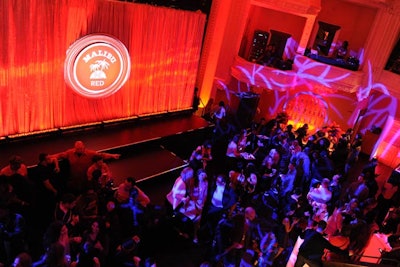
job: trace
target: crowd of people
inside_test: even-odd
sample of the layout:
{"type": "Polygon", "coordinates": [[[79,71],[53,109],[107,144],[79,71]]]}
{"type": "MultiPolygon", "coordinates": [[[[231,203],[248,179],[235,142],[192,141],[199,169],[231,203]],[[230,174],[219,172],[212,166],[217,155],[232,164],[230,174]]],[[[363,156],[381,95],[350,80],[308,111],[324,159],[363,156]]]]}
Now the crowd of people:
{"type": "Polygon", "coordinates": [[[82,141],[76,141],[73,148],[56,154],[40,153],[38,157],[38,164],[28,169],[20,156],[12,156],[8,165],[0,170],[0,266],[33,266],[37,267],[92,266],[152,266],[154,263],[151,257],[139,258],[144,223],[140,220],[150,201],[149,197],[138,187],[133,177],[128,177],[116,187],[113,183],[113,176],[106,160],[118,159],[121,155],[93,151],[86,148],[82,141]]]}
{"type": "MultiPolygon", "coordinates": [[[[55,154],[39,153],[37,166],[28,169],[19,156],[12,156],[9,165],[0,170],[0,266],[98,266],[156,266],[156,260],[149,250],[153,241],[148,238],[164,222],[181,237],[205,249],[201,266],[285,266],[299,237],[304,240],[299,250],[295,266],[321,266],[323,259],[357,262],[373,233],[380,232],[389,235],[393,252],[384,252],[389,259],[400,245],[400,218],[398,180],[388,179],[381,189],[376,182],[376,159],[370,160],[356,177],[352,177],[351,168],[357,162],[363,137],[350,129],[343,133],[328,126],[314,133],[309,133],[307,123],[295,130],[278,118],[267,121],[263,119],[245,128],[225,127],[223,111],[216,114],[218,122],[212,137],[199,144],[195,143],[187,165],[176,179],[162,206],[154,205],[146,193],[139,188],[133,177],[127,177],[118,185],[113,185],[113,176],[106,161],[119,159],[119,154],[101,153],[86,148],[83,142],[77,141],[72,149],[55,154]],[[223,149],[224,155],[215,155],[216,147],[223,149]]],[[[225,107],[221,102],[220,111],[225,107]]]]}
{"type": "MultiPolygon", "coordinates": [[[[325,127],[313,133],[309,133],[307,123],[295,130],[277,117],[268,122],[262,119],[248,128],[236,128],[219,118],[213,138],[213,142],[207,141],[201,146],[197,147],[190,158],[189,166],[182,171],[167,197],[167,205],[174,218],[180,235],[193,239],[194,243],[206,244],[207,250],[204,257],[204,266],[285,266],[299,237],[303,241],[293,266],[322,266],[322,260],[335,260],[347,262],[359,262],[371,236],[377,232],[386,234],[394,240],[399,240],[400,234],[399,183],[398,179],[387,179],[381,188],[376,181],[377,158],[373,158],[366,163],[358,173],[351,172],[360,155],[362,143],[362,135],[350,129],[344,132],[336,125],[325,127]],[[220,142],[224,143],[225,154],[217,160],[210,160],[211,151],[215,145],[220,147],[220,142]]],[[[400,242],[391,245],[394,252],[399,248],[400,242]]]]}

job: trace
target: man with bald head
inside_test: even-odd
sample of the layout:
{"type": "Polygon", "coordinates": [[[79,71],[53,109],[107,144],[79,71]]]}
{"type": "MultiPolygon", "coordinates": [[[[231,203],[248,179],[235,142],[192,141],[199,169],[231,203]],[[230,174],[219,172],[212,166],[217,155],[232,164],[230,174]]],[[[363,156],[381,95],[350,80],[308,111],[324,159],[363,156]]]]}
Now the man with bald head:
{"type": "Polygon", "coordinates": [[[118,159],[121,155],[94,151],[94,150],[87,149],[82,141],[76,141],[73,148],[67,150],[53,155],[50,157],[54,157],[59,160],[67,160],[69,164],[69,174],[67,182],[67,190],[72,193],[76,194],[80,194],[83,192],[85,185],[87,181],[87,171],[93,162],[93,158],[96,156],[101,156],[104,160],[111,159],[118,159]]]}

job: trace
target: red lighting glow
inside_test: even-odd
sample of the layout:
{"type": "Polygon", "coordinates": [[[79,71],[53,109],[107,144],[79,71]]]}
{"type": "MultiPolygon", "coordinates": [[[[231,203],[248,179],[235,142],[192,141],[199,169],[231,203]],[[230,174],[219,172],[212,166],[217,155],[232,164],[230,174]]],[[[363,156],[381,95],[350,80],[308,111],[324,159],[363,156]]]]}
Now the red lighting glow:
{"type": "Polygon", "coordinates": [[[0,6],[0,26],[1,43],[3,48],[0,52],[0,137],[80,125],[149,114],[155,114],[184,109],[191,107],[206,19],[206,15],[201,13],[119,1],[95,0],[69,0],[68,4],[57,4],[51,5],[46,1],[28,1],[22,5],[15,5],[15,0],[3,0],[0,6]],[[108,50],[115,48],[120,51],[124,50],[122,45],[100,39],[88,42],[71,57],[70,78],[80,81],[74,84],[85,89],[78,92],[71,90],[73,86],[64,80],[64,64],[67,59],[66,52],[78,40],[93,35],[112,36],[120,41],[130,54],[122,56],[108,50]],[[83,60],[89,53],[91,57],[87,64],[74,65],[75,59],[83,60]],[[93,47],[99,57],[89,51],[93,47]]]}

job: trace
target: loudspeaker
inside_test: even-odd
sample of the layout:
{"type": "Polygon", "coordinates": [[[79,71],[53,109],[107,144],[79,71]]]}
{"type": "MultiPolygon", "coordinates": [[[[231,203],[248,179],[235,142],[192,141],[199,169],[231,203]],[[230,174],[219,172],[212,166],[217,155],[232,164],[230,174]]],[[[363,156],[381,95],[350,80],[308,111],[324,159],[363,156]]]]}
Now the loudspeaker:
{"type": "Polygon", "coordinates": [[[249,92],[245,93],[235,93],[231,95],[231,107],[234,112],[235,116],[236,122],[240,128],[246,128],[250,127],[256,113],[261,95],[249,92]]]}
{"type": "Polygon", "coordinates": [[[259,58],[264,54],[266,47],[268,41],[269,33],[264,31],[256,30],[254,33],[250,52],[249,61],[257,60],[259,58]]]}

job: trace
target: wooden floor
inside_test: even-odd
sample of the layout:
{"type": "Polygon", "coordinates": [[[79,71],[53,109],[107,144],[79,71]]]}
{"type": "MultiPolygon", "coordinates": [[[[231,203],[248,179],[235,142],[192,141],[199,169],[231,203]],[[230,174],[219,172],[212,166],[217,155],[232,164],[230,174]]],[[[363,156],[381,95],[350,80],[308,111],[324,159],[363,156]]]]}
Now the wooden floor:
{"type": "Polygon", "coordinates": [[[117,182],[127,176],[132,176],[140,181],[152,178],[158,175],[184,167],[186,164],[184,161],[186,155],[177,155],[175,151],[169,150],[172,145],[170,143],[180,139],[185,150],[194,149],[185,145],[183,136],[193,134],[201,135],[213,128],[213,125],[204,119],[198,116],[190,114],[182,114],[173,116],[134,121],[130,123],[125,124],[100,127],[84,130],[78,130],[49,136],[16,140],[9,140],[0,144],[0,167],[7,166],[9,158],[13,155],[17,155],[21,156],[27,166],[33,166],[37,164],[38,160],[38,155],[43,152],[51,154],[63,151],[73,147],[75,141],[80,140],[84,142],[87,148],[99,151],[117,153],[121,154],[121,159],[109,162],[110,167],[114,177],[116,177],[117,182]]]}
{"type": "Polygon", "coordinates": [[[146,149],[139,154],[131,156],[127,158],[122,158],[119,160],[111,162],[109,165],[113,175],[113,177],[119,178],[114,182],[119,183],[119,180],[125,177],[130,176],[134,177],[137,182],[141,182],[164,174],[176,170],[180,169],[188,165],[183,159],[182,159],[172,152],[162,147],[156,147],[154,148],[146,149]]]}

